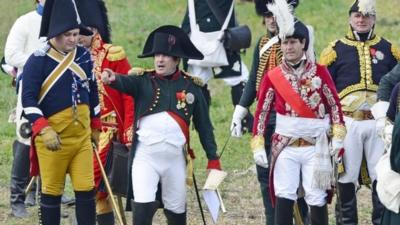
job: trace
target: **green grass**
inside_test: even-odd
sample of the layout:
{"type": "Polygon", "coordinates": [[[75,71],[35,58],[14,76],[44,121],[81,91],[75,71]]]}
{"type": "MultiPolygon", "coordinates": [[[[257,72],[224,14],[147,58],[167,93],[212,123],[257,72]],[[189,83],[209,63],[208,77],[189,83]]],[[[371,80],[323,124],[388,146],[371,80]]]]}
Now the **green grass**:
{"type": "MultiPolygon", "coordinates": [[[[186,9],[186,0],[165,0],[161,1],[149,0],[107,0],[111,24],[113,29],[112,37],[114,44],[121,45],[125,48],[132,65],[136,67],[152,67],[152,59],[140,60],[135,57],[142,52],[141,51],[148,34],[158,26],[168,24],[179,25],[186,9]]],[[[258,186],[255,175],[244,173],[253,163],[252,156],[249,150],[249,134],[240,139],[231,139],[222,159],[223,168],[231,174],[223,188],[227,206],[230,211],[222,220],[221,224],[261,224],[262,215],[262,208],[258,186]]],[[[340,0],[302,1],[297,10],[297,16],[304,22],[314,26],[316,39],[315,48],[318,55],[328,43],[343,36],[347,30],[347,18],[350,1],[340,0]]],[[[14,89],[10,85],[10,78],[2,75],[0,79],[0,191],[0,224],[15,225],[37,223],[36,214],[27,220],[16,220],[8,217],[8,187],[10,168],[12,157],[11,145],[14,138],[14,125],[7,122],[9,112],[15,105],[14,89]]],[[[219,80],[212,80],[210,84],[213,101],[211,109],[211,115],[215,130],[218,145],[221,149],[229,135],[228,131],[233,109],[230,98],[230,90],[219,80]]],[[[378,34],[399,45],[400,23],[397,11],[392,9],[399,0],[378,1],[378,12],[376,30],[378,34]]],[[[1,5],[0,24],[0,56],[2,52],[8,31],[17,17],[33,8],[33,1],[19,0],[13,0],[1,5]]],[[[252,31],[254,45],[259,36],[264,33],[265,29],[261,23],[261,18],[255,15],[253,4],[237,1],[236,10],[240,23],[249,25],[252,31]]],[[[192,132],[193,146],[196,150],[197,154],[196,166],[200,180],[204,179],[201,173],[205,171],[206,161],[196,134],[192,132]]],[[[370,212],[370,204],[365,204],[361,199],[360,221],[364,224],[369,224],[370,212]]],[[[199,224],[196,212],[197,208],[190,201],[189,208],[191,224],[199,224]]],[[[246,64],[250,67],[253,46],[242,56],[246,64]]],[[[369,203],[369,195],[361,195],[365,202],[369,203]]],[[[191,190],[189,200],[194,200],[191,190]]]]}

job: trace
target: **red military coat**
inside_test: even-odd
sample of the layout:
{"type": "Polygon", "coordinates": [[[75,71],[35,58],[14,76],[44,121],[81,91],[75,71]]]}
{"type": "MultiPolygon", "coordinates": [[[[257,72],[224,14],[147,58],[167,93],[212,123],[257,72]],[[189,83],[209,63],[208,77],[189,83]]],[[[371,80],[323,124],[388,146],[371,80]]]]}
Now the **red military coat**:
{"type": "MultiPolygon", "coordinates": [[[[128,61],[125,53],[122,47],[104,43],[98,33],[94,38],[92,43],[91,52],[93,63],[93,69],[96,76],[99,93],[99,99],[101,110],[101,116],[102,128],[98,145],[98,150],[103,166],[106,164],[107,155],[113,140],[116,134],[118,140],[123,144],[128,145],[132,145],[133,131],[134,109],[134,103],[132,97],[122,93],[103,84],[101,80],[101,74],[105,68],[110,69],[119,74],[127,74],[131,67],[128,61]]],[[[96,157],[94,160],[94,167],[95,185],[98,190],[102,178],[101,171],[96,157]]],[[[98,197],[103,198],[108,195],[104,192],[99,193],[103,193],[98,197]]]]}

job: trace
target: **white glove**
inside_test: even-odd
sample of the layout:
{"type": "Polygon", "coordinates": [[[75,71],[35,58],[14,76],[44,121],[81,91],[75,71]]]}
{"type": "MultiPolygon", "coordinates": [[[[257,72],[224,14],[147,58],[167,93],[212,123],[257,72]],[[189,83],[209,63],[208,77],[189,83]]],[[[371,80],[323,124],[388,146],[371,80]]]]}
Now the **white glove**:
{"type": "Polygon", "coordinates": [[[332,148],[330,154],[330,155],[334,157],[335,161],[337,161],[338,160],[340,151],[344,146],[343,140],[335,138],[333,138],[332,141],[332,148]]]}
{"type": "Polygon", "coordinates": [[[242,135],[242,121],[245,117],[247,115],[248,111],[245,107],[238,105],[236,105],[232,118],[231,126],[230,130],[231,132],[231,136],[236,137],[241,137],[242,135]]]}
{"type": "Polygon", "coordinates": [[[377,133],[379,137],[383,137],[384,133],[385,125],[386,118],[385,117],[381,117],[381,118],[376,119],[376,133],[377,133]]]}
{"type": "Polygon", "coordinates": [[[264,148],[260,148],[260,149],[253,151],[253,156],[255,163],[259,166],[266,168],[268,168],[268,160],[265,149],[264,148]]]}
{"type": "Polygon", "coordinates": [[[385,124],[385,120],[387,111],[389,106],[389,102],[384,101],[380,101],[376,103],[371,107],[371,112],[374,117],[374,118],[376,121],[376,131],[379,136],[382,137],[385,124]]]}
{"type": "Polygon", "coordinates": [[[385,147],[388,151],[391,147],[392,139],[393,128],[393,124],[389,124],[385,126],[382,133],[383,133],[383,138],[385,146],[385,147]]]}

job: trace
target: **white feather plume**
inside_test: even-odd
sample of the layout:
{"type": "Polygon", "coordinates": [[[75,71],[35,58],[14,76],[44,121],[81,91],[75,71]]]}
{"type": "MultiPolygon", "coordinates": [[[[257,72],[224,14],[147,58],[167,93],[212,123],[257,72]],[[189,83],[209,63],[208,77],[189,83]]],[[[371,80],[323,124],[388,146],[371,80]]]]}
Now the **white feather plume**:
{"type": "Polygon", "coordinates": [[[375,0],[359,0],[359,5],[358,3],[359,11],[364,15],[370,14],[373,15],[376,13],[375,8],[375,0]]]}
{"type": "Polygon", "coordinates": [[[289,36],[293,35],[294,31],[294,27],[295,23],[293,13],[293,8],[292,6],[288,4],[286,0],[276,0],[272,3],[267,4],[267,7],[273,14],[275,16],[279,31],[279,38],[283,39],[287,36],[289,36]]]}
{"type": "Polygon", "coordinates": [[[312,26],[310,25],[306,25],[307,29],[308,29],[309,39],[309,43],[308,48],[305,54],[308,60],[314,63],[316,62],[315,56],[314,45],[314,30],[312,26]]]}

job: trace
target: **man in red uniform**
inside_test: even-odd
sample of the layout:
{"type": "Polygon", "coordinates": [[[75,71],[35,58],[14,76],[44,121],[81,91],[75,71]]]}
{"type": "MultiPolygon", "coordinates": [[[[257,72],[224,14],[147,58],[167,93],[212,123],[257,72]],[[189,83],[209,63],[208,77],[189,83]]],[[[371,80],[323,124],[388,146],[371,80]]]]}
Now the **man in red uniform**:
{"type": "MultiPolygon", "coordinates": [[[[300,182],[305,192],[305,200],[311,210],[311,225],[328,225],[327,197],[326,190],[331,188],[331,179],[332,172],[331,155],[336,155],[343,146],[343,140],[346,133],[340,103],[332,80],[326,68],[317,64],[305,52],[312,47],[310,31],[301,21],[288,18],[279,18],[280,13],[274,13],[277,17],[283,59],[281,64],[265,74],[260,86],[259,99],[256,110],[251,145],[253,151],[265,151],[265,132],[270,128],[266,126],[272,109],[276,110],[276,127],[272,139],[272,159],[270,174],[270,190],[272,201],[275,205],[275,225],[288,225],[293,224],[293,203],[298,199],[297,192],[300,182]],[[328,147],[328,139],[327,134],[332,128],[332,151],[328,147]],[[284,25],[291,24],[291,28],[284,25]]],[[[268,164],[267,158],[264,163],[268,164]]]]}
{"type": "MultiPolygon", "coordinates": [[[[128,96],[106,86],[101,82],[100,75],[105,67],[122,74],[127,74],[131,67],[128,61],[125,53],[122,47],[110,44],[110,32],[105,3],[101,0],[81,0],[78,9],[88,28],[93,32],[93,36],[81,36],[79,41],[81,45],[89,49],[93,63],[93,68],[97,81],[101,111],[102,130],[97,144],[99,153],[103,166],[105,166],[107,157],[112,145],[112,141],[116,139],[123,144],[130,146],[132,141],[133,109],[133,101],[132,97],[128,96]]],[[[94,157],[94,164],[95,186],[97,191],[96,198],[96,205],[97,221],[99,225],[110,225],[114,224],[114,216],[108,195],[102,184],[102,176],[98,161],[94,157]]]]}

